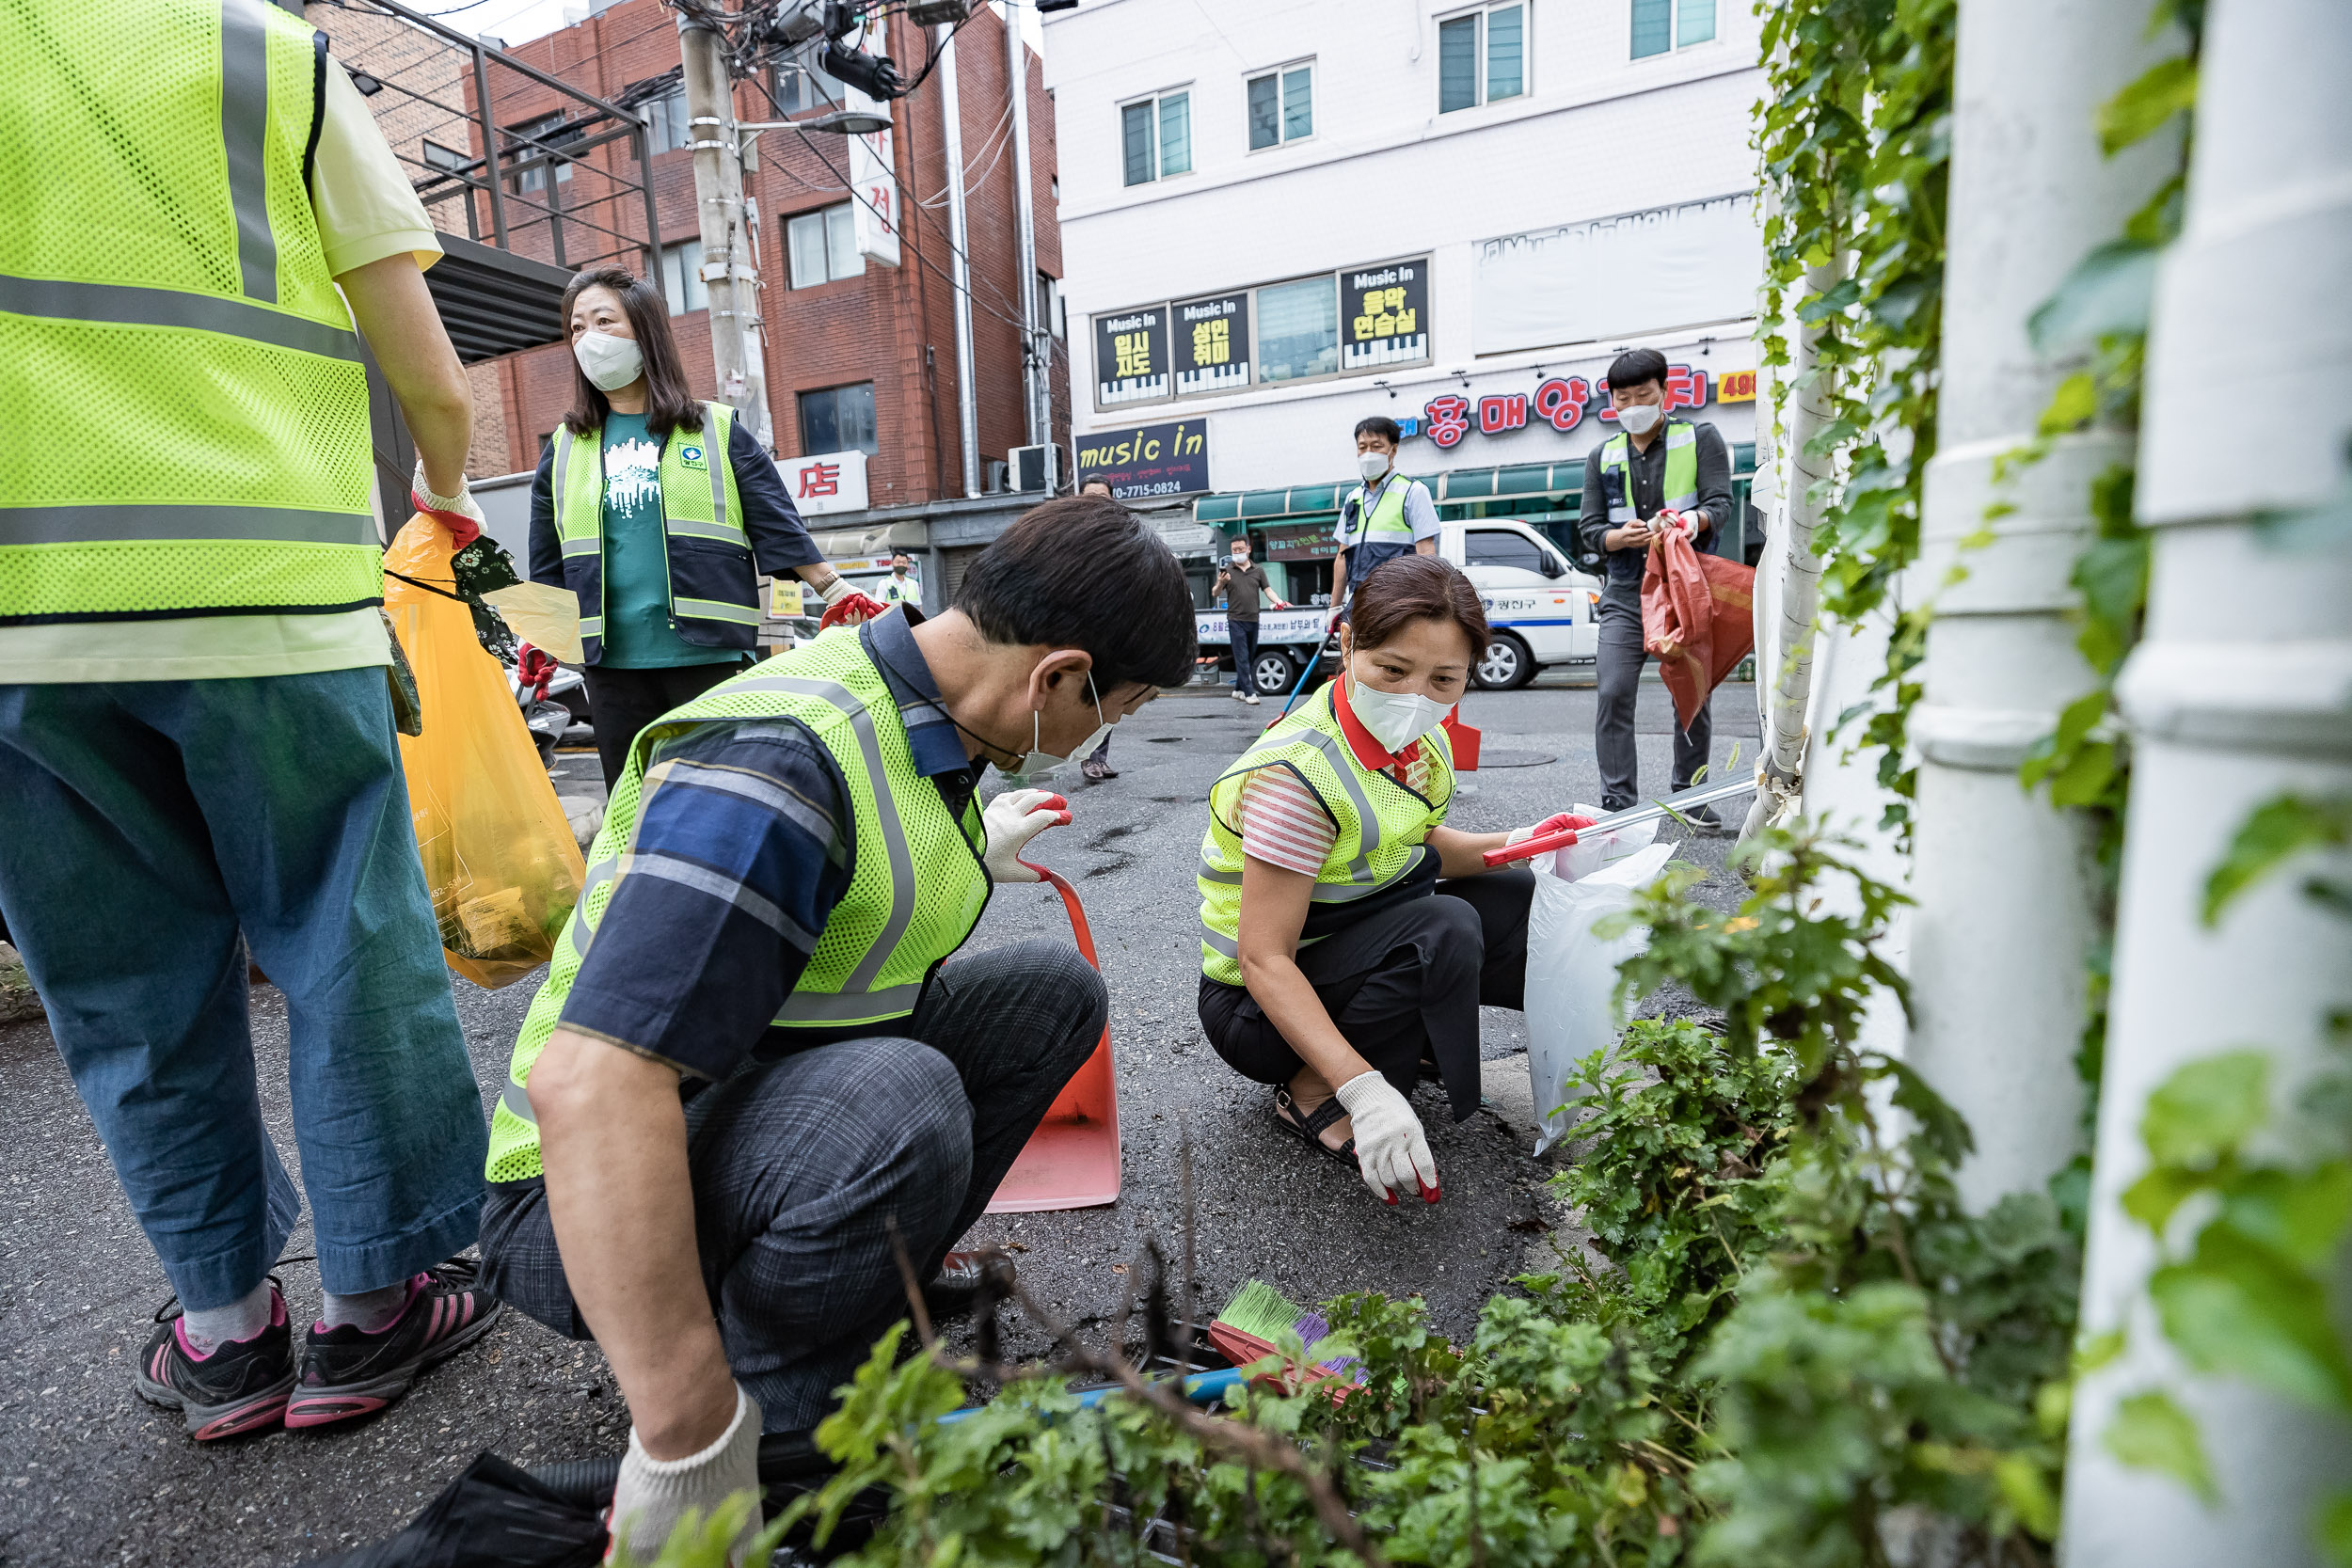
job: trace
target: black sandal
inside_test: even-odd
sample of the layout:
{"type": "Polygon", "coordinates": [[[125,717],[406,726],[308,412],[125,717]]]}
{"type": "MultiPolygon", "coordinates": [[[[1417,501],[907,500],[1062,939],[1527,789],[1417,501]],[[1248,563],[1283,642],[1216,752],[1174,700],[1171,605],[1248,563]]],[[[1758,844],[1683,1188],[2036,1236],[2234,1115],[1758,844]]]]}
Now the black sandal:
{"type": "Polygon", "coordinates": [[[1335,1094],[1311,1113],[1299,1113],[1287,1087],[1277,1087],[1273,1116],[1278,1127],[1306,1141],[1316,1152],[1353,1170],[1359,1168],[1353,1137],[1335,1148],[1320,1138],[1320,1132],[1349,1114],[1335,1094]]]}

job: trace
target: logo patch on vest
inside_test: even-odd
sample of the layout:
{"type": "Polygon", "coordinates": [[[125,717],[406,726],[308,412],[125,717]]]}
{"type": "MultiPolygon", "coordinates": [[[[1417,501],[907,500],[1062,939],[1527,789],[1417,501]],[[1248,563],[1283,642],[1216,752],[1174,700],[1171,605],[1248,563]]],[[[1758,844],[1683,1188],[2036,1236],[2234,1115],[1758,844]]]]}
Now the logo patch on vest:
{"type": "Polygon", "coordinates": [[[679,456],[682,466],[699,468],[704,467],[704,451],[699,445],[686,445],[680,449],[679,456]]]}

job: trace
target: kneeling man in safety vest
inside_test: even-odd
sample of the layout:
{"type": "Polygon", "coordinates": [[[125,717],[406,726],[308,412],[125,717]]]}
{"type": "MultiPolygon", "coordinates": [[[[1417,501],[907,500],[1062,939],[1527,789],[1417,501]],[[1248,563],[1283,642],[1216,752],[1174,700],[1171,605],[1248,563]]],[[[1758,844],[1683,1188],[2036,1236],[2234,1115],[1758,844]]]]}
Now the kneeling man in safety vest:
{"type": "Polygon", "coordinates": [[[1162,541],[1112,501],[1075,497],[1037,507],[974,561],[950,610],[927,621],[912,604],[756,665],[645,728],[614,791],[580,905],[523,1026],[493,1125],[482,1236],[486,1282],[506,1301],[562,1334],[596,1339],[608,1354],[634,1423],[614,1501],[615,1534],[649,1560],[680,1516],[755,1484],[759,1433],[814,1427],[877,1337],[906,1307],[891,1227],[927,1279],[980,1213],[1051,1102],[1096,1045],[1107,1015],[1104,984],[1067,943],[1036,942],[948,959],[973,930],[995,881],[1040,879],[1015,858],[1031,836],[1069,816],[1058,799],[1028,788],[977,802],[982,760],[1021,780],[1049,774],[1193,667],[1194,613],[1184,572],[1162,541]]]}

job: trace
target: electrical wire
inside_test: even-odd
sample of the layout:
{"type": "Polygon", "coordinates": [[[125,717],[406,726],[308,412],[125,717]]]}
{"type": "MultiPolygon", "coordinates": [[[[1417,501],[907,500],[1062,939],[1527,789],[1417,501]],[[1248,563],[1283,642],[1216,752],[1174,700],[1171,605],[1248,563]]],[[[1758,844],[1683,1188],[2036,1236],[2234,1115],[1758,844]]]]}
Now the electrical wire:
{"type": "MultiPolygon", "coordinates": [[[[989,161],[977,176],[970,172],[971,158],[966,160],[965,184],[967,195],[984,182],[1001,157],[1004,150],[1011,140],[1009,131],[1012,115],[1010,103],[996,126],[983,139],[980,149],[974,153],[975,158],[987,151],[989,161]],[[987,150],[993,142],[995,148],[992,153],[987,150]]],[[[918,205],[934,211],[946,203],[950,193],[946,186],[929,199],[918,198],[918,205]]]]}

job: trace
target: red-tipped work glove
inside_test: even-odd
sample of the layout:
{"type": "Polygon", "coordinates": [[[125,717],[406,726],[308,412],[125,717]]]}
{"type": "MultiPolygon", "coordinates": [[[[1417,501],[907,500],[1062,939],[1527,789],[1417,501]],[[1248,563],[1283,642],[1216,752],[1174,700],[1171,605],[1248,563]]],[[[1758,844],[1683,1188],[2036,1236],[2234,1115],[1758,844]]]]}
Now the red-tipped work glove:
{"type": "Polygon", "coordinates": [[[412,504],[417,511],[430,515],[451,529],[457,550],[471,545],[480,536],[485,520],[462,477],[454,496],[446,497],[435,495],[428,486],[420,458],[412,479],[412,504]]]}
{"type": "Polygon", "coordinates": [[[821,593],[826,607],[819,620],[819,631],[840,625],[858,625],[887,613],[888,607],[851,587],[847,579],[836,575],[821,593]]]}
{"type": "Polygon", "coordinates": [[[554,657],[544,650],[524,643],[519,645],[517,662],[517,680],[521,686],[532,690],[534,701],[545,700],[549,684],[559,666],[554,657]]]}
{"type": "Polygon", "coordinates": [[[1569,831],[1581,831],[1593,825],[1595,819],[1564,812],[1556,814],[1532,826],[1513,830],[1506,840],[1506,846],[1516,845],[1534,839],[1569,831]]]}
{"type": "Polygon", "coordinates": [[[1040,788],[1010,790],[989,802],[982,813],[985,843],[984,863],[994,883],[1038,883],[1044,879],[1040,871],[1018,858],[1030,840],[1048,827],[1067,825],[1073,820],[1064,797],[1040,788]]]}

